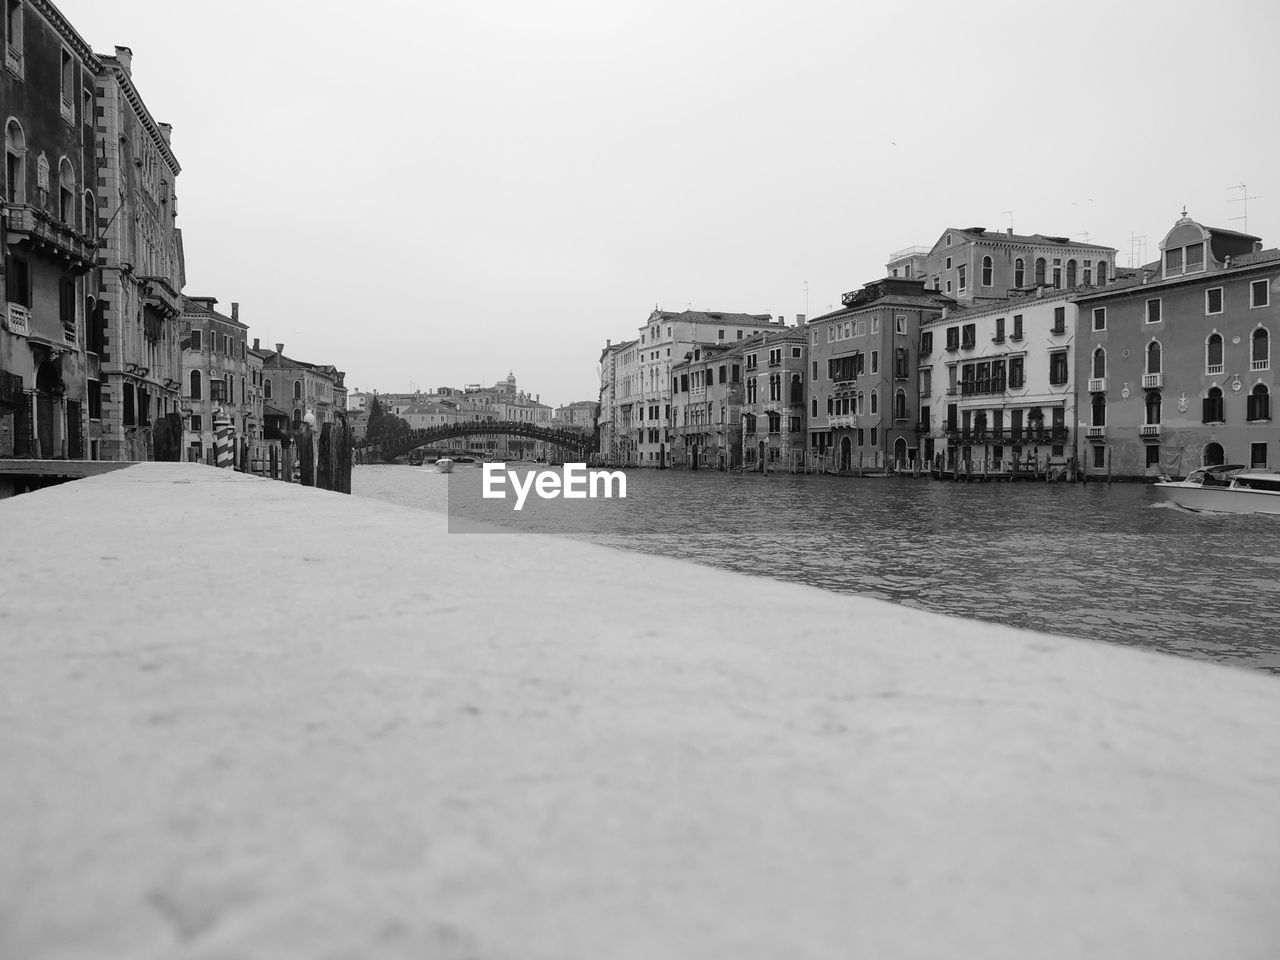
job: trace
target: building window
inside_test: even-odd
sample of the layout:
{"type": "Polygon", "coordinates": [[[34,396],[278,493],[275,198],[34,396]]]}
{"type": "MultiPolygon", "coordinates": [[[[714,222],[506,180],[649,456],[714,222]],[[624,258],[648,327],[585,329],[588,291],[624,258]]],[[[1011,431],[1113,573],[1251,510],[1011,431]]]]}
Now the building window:
{"type": "Polygon", "coordinates": [[[272,399],[272,381],[268,379],[264,379],[262,385],[264,399],[272,399]]]}
{"type": "Polygon", "coordinates": [[[1251,443],[1250,456],[1250,465],[1251,469],[1267,469],[1267,444],[1264,442],[1258,443],[1251,443]]]}
{"type": "Polygon", "coordinates": [[[1206,290],[1205,297],[1205,310],[1206,314],[1219,314],[1223,312],[1223,288],[1219,287],[1206,290]]]}
{"type": "Polygon", "coordinates": [[[1257,280],[1250,283],[1250,304],[1251,308],[1265,307],[1269,305],[1269,280],[1257,280]]]}
{"type": "Polygon", "coordinates": [[[870,413],[875,415],[878,411],[878,391],[872,391],[870,395],[870,413]]]}
{"type": "Polygon", "coordinates": [[[1037,258],[1035,261],[1035,274],[1034,281],[1036,285],[1043,286],[1046,280],[1046,260],[1043,258],[1037,258]]]}
{"type": "Polygon", "coordinates": [[[1225,464],[1225,454],[1221,445],[1215,442],[1211,442],[1205,446],[1202,456],[1204,466],[1216,466],[1225,464]]]}
{"type": "Polygon", "coordinates": [[[1268,331],[1264,328],[1257,328],[1252,335],[1251,362],[1251,370],[1258,371],[1269,369],[1269,338],[1268,331]]]}
{"type": "Polygon", "coordinates": [[[919,352],[922,357],[931,355],[933,347],[933,331],[921,332],[920,344],[920,348],[919,352]]]}
{"type": "Polygon", "coordinates": [[[1023,319],[1022,315],[1014,315],[1013,320],[1013,330],[1011,336],[1011,340],[1020,342],[1023,338],[1023,319]]]}
{"type": "Polygon", "coordinates": [[[1161,300],[1158,298],[1146,300],[1146,323],[1151,324],[1161,322],[1162,318],[1161,307],[1161,300]]]}
{"type": "Polygon", "coordinates": [[[62,158],[59,163],[59,183],[58,208],[59,218],[63,223],[72,228],[76,227],[75,208],[75,180],[74,171],[70,163],[66,158],[62,158]]]}
{"type": "Polygon", "coordinates": [[[1059,306],[1054,308],[1052,333],[1055,335],[1061,335],[1066,332],[1065,321],[1065,306],[1059,306]]]}
{"type": "Polygon", "coordinates": [[[1009,389],[1019,389],[1023,387],[1025,382],[1024,361],[1024,357],[1014,357],[1009,359],[1009,389]]]}
{"type": "Polygon", "coordinates": [[[1222,390],[1217,387],[1211,387],[1203,400],[1203,413],[1202,422],[1206,424],[1215,423],[1220,423],[1224,421],[1224,400],[1222,390]]]}
{"type": "Polygon", "coordinates": [[[1158,341],[1151,341],[1148,346],[1146,353],[1146,368],[1145,372],[1148,374],[1157,374],[1162,372],[1161,365],[1162,355],[1161,346],[1158,341]]]}
{"type": "Polygon", "coordinates": [[[895,353],[895,378],[904,380],[908,378],[908,351],[904,348],[896,348],[895,353]]]}
{"type": "Polygon", "coordinates": [[[962,349],[973,349],[976,345],[976,324],[966,324],[962,326],[962,349]]]}
{"type": "Polygon", "coordinates": [[[1023,258],[1016,258],[1014,266],[1014,287],[1023,287],[1025,280],[1025,266],[1023,258]]]}
{"type": "Polygon", "coordinates": [[[1145,462],[1147,467],[1160,467],[1160,446],[1157,444],[1148,444],[1145,449],[1145,462]]]}
{"type": "Polygon", "coordinates": [[[193,414],[190,418],[190,430],[194,432],[200,432],[202,429],[202,416],[198,414],[193,414]]]}
{"type": "Polygon", "coordinates": [[[895,334],[906,334],[906,321],[907,319],[905,315],[895,315],[895,334]]]}
{"type": "Polygon", "coordinates": [[[294,429],[297,430],[301,428],[302,420],[302,411],[298,408],[294,408],[292,416],[292,424],[294,429]]]}
{"type": "Polygon", "coordinates": [[[1165,251],[1165,275],[1181,274],[1183,270],[1183,248],[1174,248],[1165,251]]]}
{"type": "Polygon", "coordinates": [[[1106,354],[1103,348],[1099,347],[1093,352],[1092,359],[1092,377],[1096,379],[1104,378],[1106,374],[1106,354]]]}
{"type": "Polygon", "coordinates": [[[945,284],[945,292],[948,294],[952,293],[952,280],[948,279],[945,284]]]}
{"type": "Polygon", "coordinates": [[[1222,336],[1213,332],[1206,341],[1206,375],[1221,375],[1224,369],[1223,356],[1224,345],[1222,336]]]}
{"type": "Polygon", "coordinates": [[[190,375],[190,381],[189,398],[197,400],[202,399],[202,388],[201,375],[199,371],[193,370],[190,375]]]}
{"type": "Polygon", "coordinates": [[[22,0],[6,0],[6,18],[5,23],[6,35],[5,39],[8,48],[15,56],[18,76],[22,76],[23,28],[23,5],[22,0]]]}
{"type": "Polygon", "coordinates": [[[1106,399],[1104,394],[1099,393],[1092,395],[1091,406],[1091,425],[1097,427],[1105,426],[1106,422],[1106,399]]]}
{"type": "Polygon", "coordinates": [[[1202,241],[1189,245],[1185,249],[1185,268],[1187,273],[1203,270],[1204,266],[1204,245],[1202,241]]]}
{"type": "Polygon", "coordinates": [[[871,357],[870,374],[878,374],[878,350],[873,350],[871,353],[871,357]]]}
{"type": "Polygon", "coordinates": [[[190,349],[196,351],[202,350],[202,331],[199,329],[192,329],[190,336],[190,349]]]}
{"type": "Polygon", "coordinates": [[[1105,286],[1107,282],[1108,271],[1106,261],[1099,261],[1097,267],[1098,285],[1105,286]]]}
{"type": "Polygon", "coordinates": [[[945,260],[945,269],[949,270],[952,269],[953,263],[951,256],[947,256],[945,260]]]}
{"type": "Polygon", "coordinates": [[[900,389],[896,392],[894,402],[895,406],[893,419],[903,421],[908,419],[907,410],[907,400],[905,392],[900,389]]]}
{"type": "Polygon", "coordinates": [[[1106,307],[1093,308],[1092,315],[1093,324],[1092,329],[1095,331],[1102,331],[1106,329],[1106,307]]]}
{"type": "Polygon", "coordinates": [[[302,399],[302,384],[301,380],[295,380],[293,387],[293,399],[302,399]]]}
{"type": "Polygon", "coordinates": [[[725,340],[726,332],[724,329],[718,329],[718,340],[722,341],[725,340]]]}
{"type": "Polygon", "coordinates": [[[991,256],[984,256],[982,260],[981,273],[981,282],[982,286],[992,286],[993,282],[993,262],[991,256]]]}
{"type": "Polygon", "coordinates": [[[1145,399],[1146,421],[1146,425],[1157,425],[1161,423],[1161,414],[1162,408],[1161,395],[1160,391],[1148,391],[1145,399]]]}
{"type": "Polygon", "coordinates": [[[1074,259],[1068,259],[1066,266],[1066,283],[1068,288],[1075,288],[1077,279],[1077,261],[1074,259]]]}
{"type": "Polygon", "coordinates": [[[11,120],[7,123],[5,136],[6,164],[5,173],[6,177],[5,196],[9,203],[25,203],[25,161],[26,153],[25,134],[20,124],[15,120],[11,120]]]}
{"type": "Polygon", "coordinates": [[[993,337],[993,342],[1000,343],[1005,340],[1005,318],[997,318],[995,322],[995,333],[993,337]]]}
{"type": "Polygon", "coordinates": [[[967,265],[961,264],[958,268],[958,288],[961,293],[965,292],[967,288],[967,265]]]}
{"type": "Polygon", "coordinates": [[[1269,391],[1265,384],[1256,384],[1247,399],[1247,420],[1251,422],[1270,420],[1269,403],[1269,391]]]}
{"type": "Polygon", "coordinates": [[[1066,383],[1068,378],[1068,360],[1066,351],[1058,351],[1050,354],[1050,383],[1054,385],[1061,385],[1066,383]]]}

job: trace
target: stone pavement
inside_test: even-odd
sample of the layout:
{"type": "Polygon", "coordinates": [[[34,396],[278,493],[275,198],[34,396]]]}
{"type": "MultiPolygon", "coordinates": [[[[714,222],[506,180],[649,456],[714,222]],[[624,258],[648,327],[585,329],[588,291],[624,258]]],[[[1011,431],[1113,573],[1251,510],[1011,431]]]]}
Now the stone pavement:
{"type": "Polygon", "coordinates": [[[447,535],[440,515],[190,465],[157,462],[0,502],[6,568],[0,616],[0,958],[434,958],[484,960],[731,958],[1267,958],[1280,957],[1280,682],[1271,675],[1001,628],[566,540],[518,535],[447,535]]]}

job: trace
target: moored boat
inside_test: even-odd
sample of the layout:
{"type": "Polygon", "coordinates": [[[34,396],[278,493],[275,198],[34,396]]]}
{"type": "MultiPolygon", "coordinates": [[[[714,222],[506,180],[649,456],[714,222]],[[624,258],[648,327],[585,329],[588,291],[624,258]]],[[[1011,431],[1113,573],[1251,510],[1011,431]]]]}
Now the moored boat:
{"type": "Polygon", "coordinates": [[[1163,480],[1154,486],[1165,499],[1188,510],[1247,514],[1256,513],[1280,515],[1280,473],[1248,469],[1242,464],[1204,467],[1193,471],[1182,481],[1163,480]]]}
{"type": "Polygon", "coordinates": [[[450,473],[454,466],[454,461],[447,457],[441,457],[435,461],[437,472],[442,473],[450,473]]]}

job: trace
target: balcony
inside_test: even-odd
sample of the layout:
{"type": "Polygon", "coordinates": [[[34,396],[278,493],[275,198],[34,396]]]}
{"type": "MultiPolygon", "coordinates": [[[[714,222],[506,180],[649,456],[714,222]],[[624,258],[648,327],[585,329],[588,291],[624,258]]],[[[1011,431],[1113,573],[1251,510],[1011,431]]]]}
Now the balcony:
{"type": "Polygon", "coordinates": [[[966,396],[1003,393],[1005,389],[1005,383],[1003,379],[992,378],[983,380],[961,381],[961,395],[966,396]]]}
{"type": "Polygon", "coordinates": [[[155,275],[141,275],[136,278],[140,283],[144,306],[151,308],[167,319],[171,319],[179,315],[182,309],[178,292],[172,287],[168,278],[155,275]]]}
{"type": "Polygon", "coordinates": [[[74,102],[63,93],[60,98],[60,113],[62,118],[68,123],[74,123],[74,102]]]}
{"type": "Polygon", "coordinates": [[[1089,426],[1086,432],[1087,439],[1101,439],[1105,438],[1105,426],[1089,426]]]}
{"type": "Polygon", "coordinates": [[[1262,371],[1269,370],[1270,365],[1269,358],[1267,359],[1255,359],[1251,361],[1251,371],[1262,371]]]}
{"type": "Polygon", "coordinates": [[[1143,389],[1155,389],[1162,388],[1163,384],[1163,373],[1150,373],[1143,375],[1142,382],[1143,389]]]}
{"type": "Polygon", "coordinates": [[[10,44],[5,43],[5,66],[20,79],[24,77],[24,53],[10,44]]]}
{"type": "Polygon", "coordinates": [[[773,368],[780,367],[782,363],[781,359],[770,359],[768,362],[768,367],[773,368]]]}
{"type": "Polygon", "coordinates": [[[7,329],[12,333],[30,336],[30,309],[22,304],[8,303],[6,322],[7,329]]]}
{"type": "Polygon", "coordinates": [[[1161,431],[1161,424],[1144,424],[1139,426],[1139,434],[1141,438],[1159,438],[1161,431]]]}
{"type": "Polygon", "coordinates": [[[858,417],[854,415],[828,415],[828,425],[831,429],[848,428],[856,427],[858,423],[858,417]]]}
{"type": "Polygon", "coordinates": [[[705,385],[703,386],[691,387],[689,391],[690,401],[700,401],[705,400],[707,391],[705,385]]]}
{"type": "Polygon", "coordinates": [[[1205,376],[1213,376],[1222,375],[1224,371],[1224,366],[1221,362],[1217,364],[1207,364],[1205,372],[1205,376]]]}
{"type": "Polygon", "coordinates": [[[1099,377],[1088,379],[1088,392],[1093,393],[1101,393],[1106,391],[1106,381],[1105,377],[1099,377]]]}
{"type": "Polygon", "coordinates": [[[77,274],[85,273],[93,267],[97,246],[79,232],[40,209],[28,204],[18,204],[5,207],[7,241],[11,244],[19,244],[34,253],[70,267],[77,274]]]}
{"type": "Polygon", "coordinates": [[[966,350],[971,350],[976,348],[976,339],[965,339],[961,344],[961,349],[966,350]]]}

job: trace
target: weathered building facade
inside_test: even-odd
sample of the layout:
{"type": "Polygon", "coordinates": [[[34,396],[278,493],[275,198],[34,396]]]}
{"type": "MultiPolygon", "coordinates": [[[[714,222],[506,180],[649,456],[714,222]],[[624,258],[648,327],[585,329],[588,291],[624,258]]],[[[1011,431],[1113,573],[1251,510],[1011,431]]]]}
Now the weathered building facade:
{"type": "Polygon", "coordinates": [[[1078,298],[1080,330],[1075,351],[1082,417],[1086,420],[1084,462],[1090,474],[1137,478],[1182,475],[1201,465],[1227,462],[1274,469],[1280,467],[1279,433],[1272,420],[1272,396],[1275,386],[1271,345],[1280,323],[1280,249],[1262,250],[1259,238],[1229,230],[1205,226],[1183,215],[1162,240],[1161,259],[1122,284],[1078,298]]]}
{"type": "Polygon", "coordinates": [[[177,179],[181,168],[170,146],[170,125],[154,121],[131,78],[131,50],[116,46],[114,56],[100,56],[102,67],[96,86],[98,170],[97,221],[102,240],[98,255],[99,275],[98,336],[101,403],[100,436],[103,459],[144,461],[154,456],[154,420],[182,409],[182,342],[177,320],[182,308],[181,293],[185,281],[181,234],[177,226],[177,179]]]}
{"type": "Polygon", "coordinates": [[[3,311],[0,315],[0,457],[95,459],[100,453],[97,427],[101,404],[98,377],[98,342],[91,324],[96,308],[96,193],[99,169],[94,160],[94,79],[102,63],[52,4],[38,0],[6,3],[4,21],[4,66],[0,70],[0,107],[5,121],[3,311]]]}
{"type": "Polygon", "coordinates": [[[247,326],[239,320],[239,303],[232,303],[230,316],[216,311],[217,299],[210,297],[183,297],[178,330],[183,348],[183,446],[186,460],[208,460],[213,451],[215,423],[223,420],[230,424],[237,463],[260,458],[258,446],[262,439],[262,421],[260,393],[255,383],[255,369],[261,371],[260,360],[251,365],[247,326]]]}

